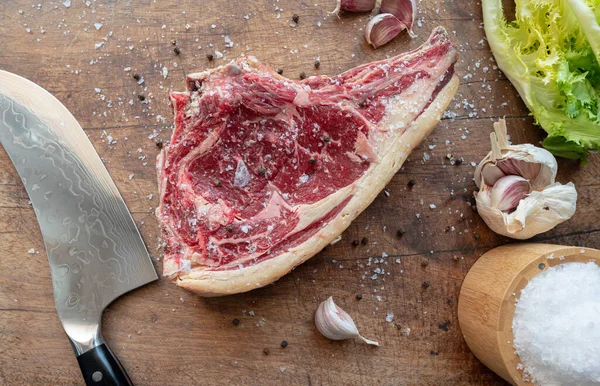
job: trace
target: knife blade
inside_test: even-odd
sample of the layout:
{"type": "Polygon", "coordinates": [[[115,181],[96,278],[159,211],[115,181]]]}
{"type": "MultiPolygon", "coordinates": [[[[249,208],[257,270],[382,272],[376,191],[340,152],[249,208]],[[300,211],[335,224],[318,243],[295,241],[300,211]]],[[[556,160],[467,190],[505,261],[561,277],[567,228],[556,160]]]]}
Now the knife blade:
{"type": "Polygon", "coordinates": [[[64,329],[73,347],[87,385],[130,385],[131,381],[102,338],[100,324],[103,310],[114,300],[127,292],[157,279],[157,275],[146,247],[126,205],[104,165],[87,136],[71,113],[53,96],[43,88],[22,77],[0,70],[0,141],[13,163],[25,186],[39,223],[50,265],[56,309],[64,329]]]}

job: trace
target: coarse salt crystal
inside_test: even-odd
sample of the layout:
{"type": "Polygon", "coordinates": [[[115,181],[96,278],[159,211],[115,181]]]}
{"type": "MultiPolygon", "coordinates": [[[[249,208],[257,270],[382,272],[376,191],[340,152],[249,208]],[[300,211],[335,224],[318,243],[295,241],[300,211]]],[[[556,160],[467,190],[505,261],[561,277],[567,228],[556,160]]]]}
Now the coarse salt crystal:
{"type": "Polygon", "coordinates": [[[249,172],[243,160],[240,159],[237,164],[237,166],[234,177],[233,186],[236,187],[245,187],[250,181],[251,177],[249,172]]]}
{"type": "Polygon", "coordinates": [[[386,322],[390,322],[391,323],[393,321],[394,317],[394,313],[392,312],[391,312],[386,315],[386,322]]]}

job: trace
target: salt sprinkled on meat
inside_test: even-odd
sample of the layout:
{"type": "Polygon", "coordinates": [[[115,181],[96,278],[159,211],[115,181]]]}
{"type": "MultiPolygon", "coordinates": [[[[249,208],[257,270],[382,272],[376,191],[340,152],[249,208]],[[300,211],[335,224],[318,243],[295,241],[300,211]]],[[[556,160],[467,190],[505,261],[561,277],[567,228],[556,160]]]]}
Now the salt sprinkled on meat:
{"type": "Polygon", "coordinates": [[[243,160],[239,159],[238,161],[233,183],[233,186],[238,187],[245,187],[250,181],[251,177],[249,172],[243,160]]]}

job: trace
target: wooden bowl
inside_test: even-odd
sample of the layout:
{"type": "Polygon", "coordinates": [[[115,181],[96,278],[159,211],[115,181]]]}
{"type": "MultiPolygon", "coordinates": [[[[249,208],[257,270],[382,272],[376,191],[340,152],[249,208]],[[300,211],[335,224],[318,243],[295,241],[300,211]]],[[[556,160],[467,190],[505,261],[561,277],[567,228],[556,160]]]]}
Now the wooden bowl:
{"type": "Polygon", "coordinates": [[[549,267],[569,262],[586,262],[593,261],[600,265],[600,251],[591,248],[571,247],[548,244],[526,243],[518,243],[498,247],[486,253],[472,266],[463,283],[460,294],[458,308],[458,319],[466,343],[477,358],[497,374],[513,385],[531,385],[531,383],[524,381],[522,371],[517,369],[520,360],[513,346],[512,322],[515,309],[515,303],[521,291],[532,278],[549,267]]]}

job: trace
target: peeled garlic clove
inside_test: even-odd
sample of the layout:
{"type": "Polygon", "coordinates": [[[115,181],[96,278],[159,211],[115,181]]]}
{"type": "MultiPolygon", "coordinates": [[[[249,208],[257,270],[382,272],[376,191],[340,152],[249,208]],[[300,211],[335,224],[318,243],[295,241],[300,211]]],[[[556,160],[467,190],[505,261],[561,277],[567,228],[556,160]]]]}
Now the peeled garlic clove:
{"type": "Polygon", "coordinates": [[[406,28],[405,24],[398,20],[394,15],[387,13],[383,13],[376,16],[370,20],[365,29],[365,37],[368,43],[377,48],[389,42],[390,41],[406,28]]]}
{"type": "Polygon", "coordinates": [[[351,12],[366,12],[370,11],[374,9],[376,5],[376,0],[337,0],[336,7],[331,13],[339,15],[340,10],[351,12]]]}
{"type": "Polygon", "coordinates": [[[490,205],[490,189],[486,188],[476,194],[478,212],[491,230],[498,234],[516,239],[525,240],[551,229],[572,217],[576,210],[577,193],[574,185],[570,183],[564,185],[556,183],[540,191],[533,191],[525,198],[520,201],[516,210],[511,213],[503,212],[490,205]]]}
{"type": "Polygon", "coordinates": [[[380,12],[384,13],[388,13],[393,15],[405,25],[408,30],[409,35],[413,38],[417,36],[412,29],[416,17],[417,11],[417,7],[416,0],[383,0],[380,8],[380,12]]]}
{"type": "Polygon", "coordinates": [[[330,297],[321,303],[318,308],[315,315],[315,324],[320,333],[326,337],[333,340],[343,340],[357,337],[366,343],[373,345],[379,346],[378,342],[367,339],[361,336],[355,324],[349,315],[335,304],[332,297],[330,297]]]}
{"type": "Polygon", "coordinates": [[[501,178],[495,183],[491,191],[491,205],[503,212],[504,211],[509,212],[517,208],[519,202],[531,192],[531,187],[528,180],[522,177],[513,175],[509,175],[501,178]]]}

